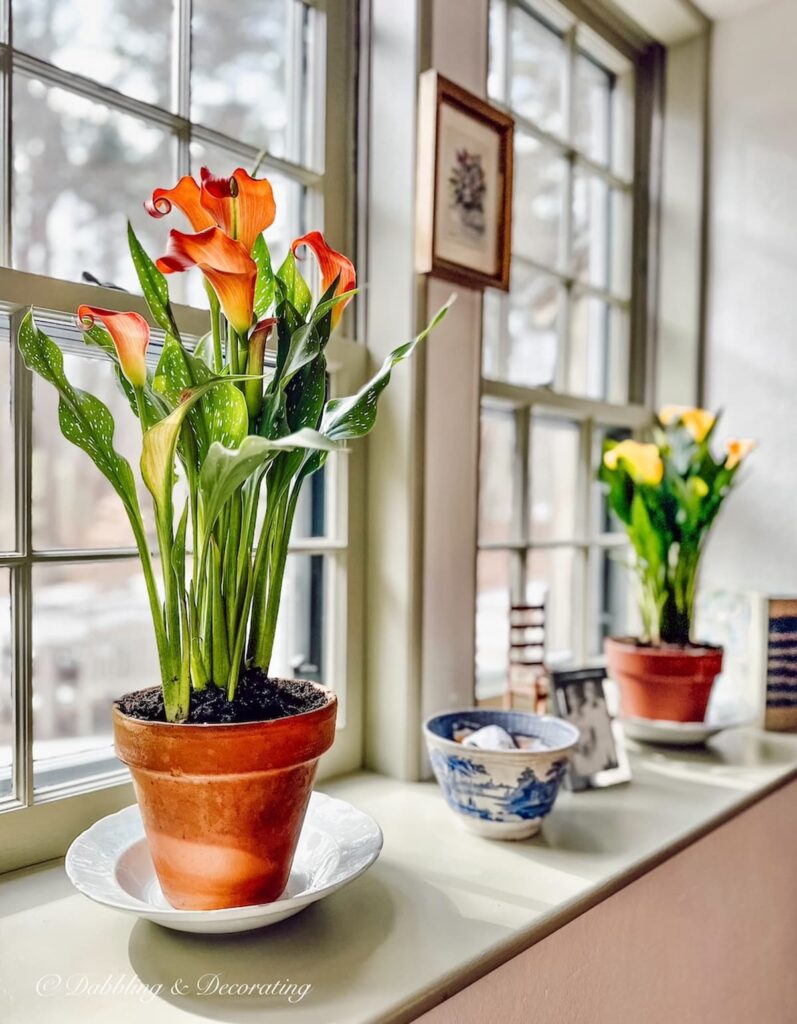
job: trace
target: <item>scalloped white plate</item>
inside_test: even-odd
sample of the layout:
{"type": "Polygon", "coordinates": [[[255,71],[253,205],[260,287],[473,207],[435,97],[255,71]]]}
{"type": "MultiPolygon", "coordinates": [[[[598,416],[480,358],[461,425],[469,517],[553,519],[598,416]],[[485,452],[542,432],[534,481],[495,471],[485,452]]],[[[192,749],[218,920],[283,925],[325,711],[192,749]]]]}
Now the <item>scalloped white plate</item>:
{"type": "Polygon", "coordinates": [[[706,719],[702,722],[679,722],[628,717],[623,717],[621,720],[625,736],[638,741],[663,745],[684,747],[704,744],[707,740],[723,731],[752,724],[755,717],[751,710],[742,701],[722,702],[712,700],[707,712],[706,719]]]}
{"type": "Polygon", "coordinates": [[[68,877],[76,888],[94,901],[177,930],[199,933],[232,933],[260,928],[288,918],[311,904],[348,884],[370,867],[378,857],[383,842],[381,830],[371,817],[341,800],[314,791],[311,797],[287,887],[279,900],[267,904],[209,911],[177,910],[169,905],[162,893],[149,852],[138,807],[134,805],[101,819],[75,839],[67,853],[65,866],[68,877]]]}

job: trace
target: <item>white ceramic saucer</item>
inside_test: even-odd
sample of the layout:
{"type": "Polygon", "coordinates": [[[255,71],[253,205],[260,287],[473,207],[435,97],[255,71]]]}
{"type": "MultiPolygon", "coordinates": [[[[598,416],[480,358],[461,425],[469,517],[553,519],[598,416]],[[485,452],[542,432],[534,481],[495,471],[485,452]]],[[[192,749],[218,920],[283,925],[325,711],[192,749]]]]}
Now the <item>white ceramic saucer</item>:
{"type": "Polygon", "coordinates": [[[625,735],[638,741],[670,746],[698,746],[724,730],[741,727],[751,724],[755,717],[748,706],[739,700],[711,700],[704,722],[679,722],[628,717],[621,718],[625,735]]]}
{"type": "Polygon", "coordinates": [[[185,911],[172,908],[162,894],[144,836],[143,826],[137,805],[130,806],[97,822],[74,840],[67,853],[65,866],[68,877],[76,888],[94,901],[138,916],[172,929],[200,933],[225,933],[245,931],[270,925],[296,914],[305,907],[349,883],[370,867],[379,855],[383,842],[380,828],[372,818],[344,801],[314,791],[311,797],[287,887],[280,899],[268,904],[210,911],[185,911]]]}

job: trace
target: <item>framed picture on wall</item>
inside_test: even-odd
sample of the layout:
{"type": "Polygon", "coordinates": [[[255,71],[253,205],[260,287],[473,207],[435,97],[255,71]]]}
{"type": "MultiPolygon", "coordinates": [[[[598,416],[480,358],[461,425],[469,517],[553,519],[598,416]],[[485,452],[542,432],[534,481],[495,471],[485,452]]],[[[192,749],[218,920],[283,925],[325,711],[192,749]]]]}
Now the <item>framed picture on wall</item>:
{"type": "Polygon", "coordinates": [[[420,78],[416,247],[416,269],[471,287],[480,288],[490,286],[508,291],[510,266],[513,150],[514,123],[512,118],[430,69],[420,78]]]}

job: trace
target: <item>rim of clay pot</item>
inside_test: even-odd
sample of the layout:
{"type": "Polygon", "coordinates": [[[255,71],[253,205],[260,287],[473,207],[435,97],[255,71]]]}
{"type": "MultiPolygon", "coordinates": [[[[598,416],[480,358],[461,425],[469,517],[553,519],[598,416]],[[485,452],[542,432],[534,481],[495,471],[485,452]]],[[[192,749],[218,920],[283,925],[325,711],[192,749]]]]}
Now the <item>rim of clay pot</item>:
{"type": "Polygon", "coordinates": [[[683,657],[699,657],[705,655],[715,655],[723,653],[723,647],[705,642],[691,642],[687,645],[646,643],[634,637],[612,637],[604,638],[604,648],[608,649],[612,644],[627,650],[632,650],[644,655],[656,657],[674,656],[683,657]]]}
{"type": "Polygon", "coordinates": [[[317,760],[334,742],[338,695],[319,684],[311,683],[327,696],[326,702],[319,707],[297,714],[269,720],[232,723],[174,723],[142,719],[126,714],[113,704],[114,744],[118,758],[132,769],[168,772],[176,771],[183,775],[213,776],[277,770],[317,760]]]}
{"type": "Polygon", "coordinates": [[[479,748],[464,747],[462,743],[441,736],[430,729],[430,722],[452,715],[460,715],[464,717],[475,712],[498,711],[504,709],[475,708],[456,708],[438,712],[428,717],[423,724],[424,735],[452,753],[467,751],[468,755],[493,755],[506,759],[527,760],[531,757],[538,757],[565,753],[575,748],[580,738],[579,730],[567,720],[555,715],[542,715],[517,709],[511,709],[513,713],[519,714],[538,721],[553,722],[564,727],[565,732],[570,732],[570,738],[555,746],[548,746],[543,750],[506,749],[486,750],[479,748]]]}
{"type": "Polygon", "coordinates": [[[112,704],[112,714],[126,721],[158,729],[171,729],[177,726],[181,729],[216,730],[243,730],[262,727],[288,721],[293,722],[304,717],[328,710],[331,705],[337,704],[338,698],[334,691],[316,682],[308,680],[292,680],[305,683],[325,694],[327,699],[325,704],[301,712],[272,719],[263,719],[245,722],[171,722],[147,719],[128,714],[120,709],[119,702],[128,696],[160,690],[159,686],[146,687],[129,692],[114,700],[112,704]]]}

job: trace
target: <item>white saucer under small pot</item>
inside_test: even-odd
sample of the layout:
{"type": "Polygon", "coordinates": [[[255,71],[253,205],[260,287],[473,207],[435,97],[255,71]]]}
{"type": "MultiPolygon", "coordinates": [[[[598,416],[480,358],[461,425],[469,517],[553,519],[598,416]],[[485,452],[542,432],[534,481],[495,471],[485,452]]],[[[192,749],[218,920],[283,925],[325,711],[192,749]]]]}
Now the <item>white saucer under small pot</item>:
{"type": "Polygon", "coordinates": [[[209,911],[186,911],[172,908],[163,896],[150,856],[138,807],[134,805],[101,819],[74,840],[67,853],[65,866],[68,877],[77,889],[96,902],[179,931],[213,934],[240,932],[265,927],[292,916],[311,904],[350,883],[375,862],[382,847],[382,832],[371,817],[342,800],[314,792],[311,797],[287,887],[280,899],[268,904],[209,911]]]}
{"type": "Polygon", "coordinates": [[[711,738],[726,730],[739,728],[752,724],[756,716],[742,699],[723,697],[721,694],[713,697],[708,708],[705,720],[701,722],[680,722],[629,717],[622,718],[623,729],[626,736],[639,742],[676,747],[688,747],[704,745],[711,738]]]}

